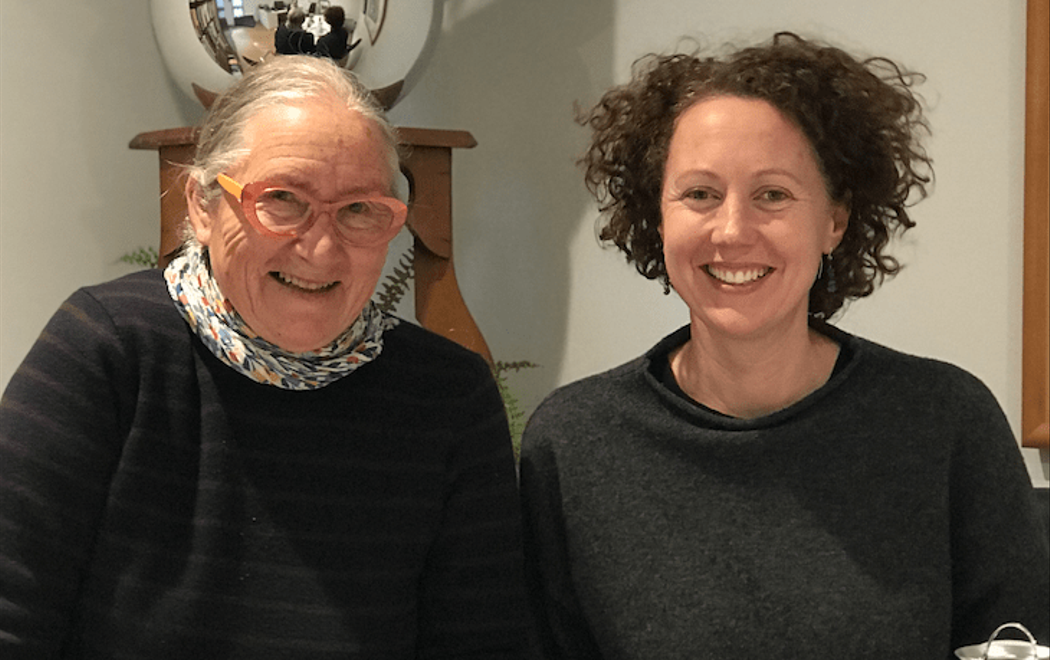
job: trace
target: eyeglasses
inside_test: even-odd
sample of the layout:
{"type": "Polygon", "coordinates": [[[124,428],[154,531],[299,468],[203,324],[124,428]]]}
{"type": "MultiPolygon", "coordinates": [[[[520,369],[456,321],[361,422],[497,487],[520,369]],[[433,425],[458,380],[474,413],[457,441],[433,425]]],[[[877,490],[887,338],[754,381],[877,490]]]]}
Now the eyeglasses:
{"type": "Polygon", "coordinates": [[[264,182],[254,182],[242,185],[225,174],[219,174],[216,179],[220,186],[239,201],[245,217],[261,235],[276,238],[286,238],[304,235],[322,215],[333,213],[334,225],[340,238],[352,245],[363,247],[372,246],[388,241],[399,231],[407,216],[407,206],[399,200],[383,196],[352,196],[336,202],[323,203],[304,191],[288,187],[280,187],[264,182]]]}

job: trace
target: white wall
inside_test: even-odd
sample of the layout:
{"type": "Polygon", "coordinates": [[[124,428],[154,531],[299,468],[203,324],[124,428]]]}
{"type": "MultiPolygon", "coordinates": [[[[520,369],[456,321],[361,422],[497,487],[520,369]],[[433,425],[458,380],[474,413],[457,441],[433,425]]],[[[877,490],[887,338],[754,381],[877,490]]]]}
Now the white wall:
{"type": "MultiPolygon", "coordinates": [[[[874,295],[853,305],[839,322],[846,329],[906,351],[953,361],[979,375],[997,395],[1016,431],[1020,423],[1024,0],[836,0],[719,2],[691,0],[505,0],[447,1],[445,33],[420,84],[392,113],[401,125],[470,129],[480,145],[454,155],[455,253],[460,284],[497,360],[531,360],[544,366],[511,379],[531,406],[550,388],[631,359],[687,320],[684,305],[627,267],[618,253],[599,248],[594,237],[596,213],[573,163],[588,135],[573,123],[573,104],[592,105],[609,85],[626,81],[632,61],[646,52],[673,50],[683,36],[708,44],[764,40],[780,28],[823,37],[857,52],[890,56],[929,75],[922,91],[929,102],[937,183],[934,195],[914,210],[918,225],[899,252],[908,268],[874,295]]],[[[1047,485],[1046,451],[1023,450],[1034,483],[1047,485]]]]}
{"type": "Polygon", "coordinates": [[[159,208],[156,152],[128,150],[128,142],[139,132],[182,125],[188,121],[179,110],[193,107],[170,85],[153,36],[146,1],[98,0],[89,3],[60,0],[30,11],[27,3],[0,0],[0,388],[6,383],[53,311],[77,286],[106,280],[131,269],[117,261],[121,255],[141,245],[157,244],[159,208]]]}
{"type": "MultiPolygon", "coordinates": [[[[713,44],[762,40],[780,28],[826,38],[858,52],[887,55],[926,73],[937,183],[933,196],[914,210],[919,224],[899,252],[908,268],[872,297],[854,305],[839,322],[844,328],[901,349],[954,362],[979,375],[996,393],[1016,431],[1020,422],[1024,0],[836,0],[720,2],[692,0],[447,0],[444,34],[423,77],[391,115],[401,125],[470,130],[480,145],[454,154],[455,256],[461,289],[497,360],[535,361],[543,366],[511,377],[512,386],[530,409],[553,387],[631,359],[687,320],[682,304],[633,272],[618,254],[596,246],[595,213],[574,163],[588,136],[573,121],[573,103],[592,104],[607,86],[626,80],[632,60],[646,52],[672,50],[682,36],[713,44]]],[[[10,0],[0,0],[0,180],[0,387],[6,382],[52,311],[73,288],[128,271],[115,262],[121,253],[156,240],[156,155],[126,150],[126,144],[137,132],[192,123],[200,111],[167,80],[154,43],[146,3],[101,0],[88,6],[68,0],[49,5],[64,20],[49,24],[50,39],[69,48],[60,54],[40,50],[10,0]]],[[[1047,454],[1025,449],[1034,483],[1047,486],[1047,454]]]]}

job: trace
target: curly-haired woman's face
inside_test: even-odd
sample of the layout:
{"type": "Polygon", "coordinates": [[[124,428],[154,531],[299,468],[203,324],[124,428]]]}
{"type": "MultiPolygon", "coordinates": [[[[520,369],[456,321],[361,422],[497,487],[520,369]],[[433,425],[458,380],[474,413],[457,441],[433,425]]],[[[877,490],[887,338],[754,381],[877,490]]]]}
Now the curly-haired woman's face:
{"type": "Polygon", "coordinates": [[[689,307],[694,324],[700,321],[709,332],[741,337],[805,331],[809,291],[817,275],[822,254],[830,252],[840,241],[848,221],[848,210],[830,200],[811,145],[801,131],[766,101],[719,96],[694,105],[679,117],[669,148],[661,200],[664,257],[671,284],[689,307]]]}

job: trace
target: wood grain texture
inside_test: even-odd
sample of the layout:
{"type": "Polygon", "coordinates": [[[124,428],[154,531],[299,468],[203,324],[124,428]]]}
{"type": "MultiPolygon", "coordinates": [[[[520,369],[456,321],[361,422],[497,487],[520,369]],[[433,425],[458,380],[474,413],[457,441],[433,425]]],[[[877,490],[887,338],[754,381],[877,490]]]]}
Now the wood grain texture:
{"type": "Polygon", "coordinates": [[[1023,334],[1022,403],[1022,445],[1030,447],[1050,447],[1050,292],[1050,245],[1050,135],[1048,107],[1050,103],[1050,4],[1047,0],[1028,0],[1027,13],[1026,116],[1025,162],[1023,334]]]}

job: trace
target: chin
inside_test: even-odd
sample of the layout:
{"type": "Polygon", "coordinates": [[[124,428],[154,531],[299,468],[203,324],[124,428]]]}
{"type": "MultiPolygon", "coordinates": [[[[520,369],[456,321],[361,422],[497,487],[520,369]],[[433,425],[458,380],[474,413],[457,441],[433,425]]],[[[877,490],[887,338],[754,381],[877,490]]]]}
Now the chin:
{"type": "Polygon", "coordinates": [[[763,328],[768,319],[760,318],[756,314],[743,310],[726,308],[715,310],[708,310],[703,314],[699,316],[700,323],[711,330],[722,334],[736,336],[748,336],[763,328]]]}

